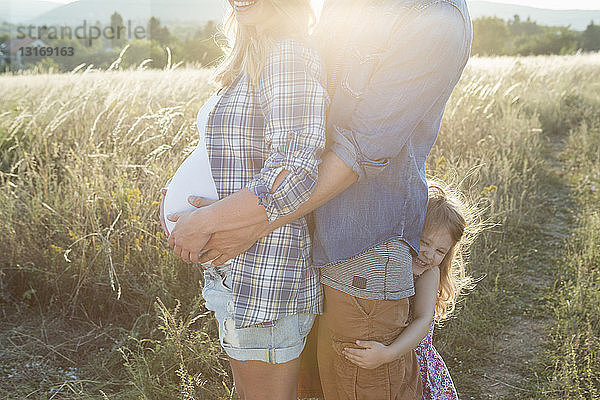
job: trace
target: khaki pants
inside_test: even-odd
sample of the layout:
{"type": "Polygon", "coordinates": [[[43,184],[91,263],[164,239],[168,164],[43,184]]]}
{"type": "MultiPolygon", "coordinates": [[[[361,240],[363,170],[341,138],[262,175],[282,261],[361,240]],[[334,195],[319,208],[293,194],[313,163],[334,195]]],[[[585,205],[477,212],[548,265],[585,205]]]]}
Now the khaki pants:
{"type": "Polygon", "coordinates": [[[319,318],[317,351],[319,373],[325,400],[385,400],[389,399],[400,400],[420,400],[422,393],[418,364],[413,350],[395,361],[371,370],[360,368],[345,359],[341,351],[346,347],[356,347],[355,340],[374,340],[389,346],[408,324],[409,306],[409,299],[391,300],[370,300],[357,298],[324,285],[325,303],[324,314],[319,318]]]}

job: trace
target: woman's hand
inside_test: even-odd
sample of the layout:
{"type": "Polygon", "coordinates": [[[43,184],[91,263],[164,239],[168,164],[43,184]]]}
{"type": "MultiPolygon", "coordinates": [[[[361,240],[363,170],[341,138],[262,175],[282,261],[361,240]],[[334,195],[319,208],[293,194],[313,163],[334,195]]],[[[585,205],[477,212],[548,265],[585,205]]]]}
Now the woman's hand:
{"type": "Polygon", "coordinates": [[[167,219],[172,222],[177,222],[168,239],[169,246],[174,250],[175,255],[186,262],[199,262],[199,258],[204,247],[210,238],[211,233],[203,229],[203,221],[207,217],[199,210],[193,210],[168,215],[167,219]]]}
{"type": "Polygon", "coordinates": [[[346,347],[343,351],[344,356],[351,362],[361,368],[370,369],[374,369],[382,365],[390,362],[394,359],[389,348],[381,343],[374,341],[365,341],[357,340],[356,343],[362,349],[346,347]]]}

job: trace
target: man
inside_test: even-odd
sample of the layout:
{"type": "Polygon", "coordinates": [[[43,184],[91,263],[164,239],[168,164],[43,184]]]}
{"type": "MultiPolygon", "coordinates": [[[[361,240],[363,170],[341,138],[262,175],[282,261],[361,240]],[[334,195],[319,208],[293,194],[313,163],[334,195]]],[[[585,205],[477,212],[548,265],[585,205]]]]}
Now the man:
{"type": "MultiPolygon", "coordinates": [[[[328,90],[332,101],[328,117],[328,150],[322,157],[317,186],[311,198],[290,215],[281,217],[269,215],[259,209],[240,210],[241,222],[204,232],[202,239],[195,240],[194,224],[211,219],[210,205],[201,198],[189,201],[205,211],[196,220],[187,219],[188,234],[170,238],[170,242],[179,256],[186,261],[210,261],[218,265],[251,247],[256,240],[283,225],[314,210],[313,265],[320,268],[325,295],[324,313],[319,324],[319,364],[324,393],[327,399],[344,398],[420,398],[420,381],[414,353],[375,370],[362,370],[344,359],[340,351],[358,339],[392,342],[405,325],[408,317],[408,297],[413,295],[412,254],[418,253],[427,200],[425,161],[436,139],[445,105],[467,62],[472,38],[471,22],[464,0],[331,0],[326,2],[316,35],[328,72],[328,90]]],[[[206,227],[219,225],[214,215],[206,227]]]]}

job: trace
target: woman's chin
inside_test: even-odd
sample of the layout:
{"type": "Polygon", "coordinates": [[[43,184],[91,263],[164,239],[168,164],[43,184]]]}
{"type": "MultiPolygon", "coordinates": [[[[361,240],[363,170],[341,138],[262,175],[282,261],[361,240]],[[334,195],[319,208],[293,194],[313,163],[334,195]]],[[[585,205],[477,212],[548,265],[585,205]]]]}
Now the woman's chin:
{"type": "Polygon", "coordinates": [[[236,18],[239,23],[245,25],[255,25],[264,22],[264,18],[263,14],[262,5],[258,2],[254,2],[253,4],[241,6],[237,5],[238,4],[236,1],[234,8],[236,18]]]}

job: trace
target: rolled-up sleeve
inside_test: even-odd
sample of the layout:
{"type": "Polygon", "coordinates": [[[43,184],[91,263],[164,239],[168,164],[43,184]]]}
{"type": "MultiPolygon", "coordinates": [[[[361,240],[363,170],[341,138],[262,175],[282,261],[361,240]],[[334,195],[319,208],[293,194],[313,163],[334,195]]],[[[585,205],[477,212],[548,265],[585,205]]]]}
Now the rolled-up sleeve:
{"type": "Polygon", "coordinates": [[[412,133],[441,96],[447,95],[458,80],[468,58],[471,40],[471,30],[466,19],[458,9],[448,2],[439,2],[421,11],[408,22],[404,22],[394,32],[389,49],[385,51],[366,88],[361,95],[352,117],[335,125],[330,133],[333,143],[331,148],[343,161],[359,175],[359,180],[368,179],[376,175],[389,164],[389,160],[397,156],[412,133]]]}
{"type": "Polygon", "coordinates": [[[270,222],[293,212],[312,195],[316,186],[321,153],[325,146],[325,127],[328,98],[323,82],[323,73],[321,64],[316,54],[296,41],[286,40],[278,43],[277,49],[269,56],[257,88],[266,123],[265,139],[269,154],[261,171],[247,184],[247,188],[258,197],[258,204],[263,205],[270,222]],[[290,171],[280,184],[274,189],[276,178],[284,171],[290,171]]]}

